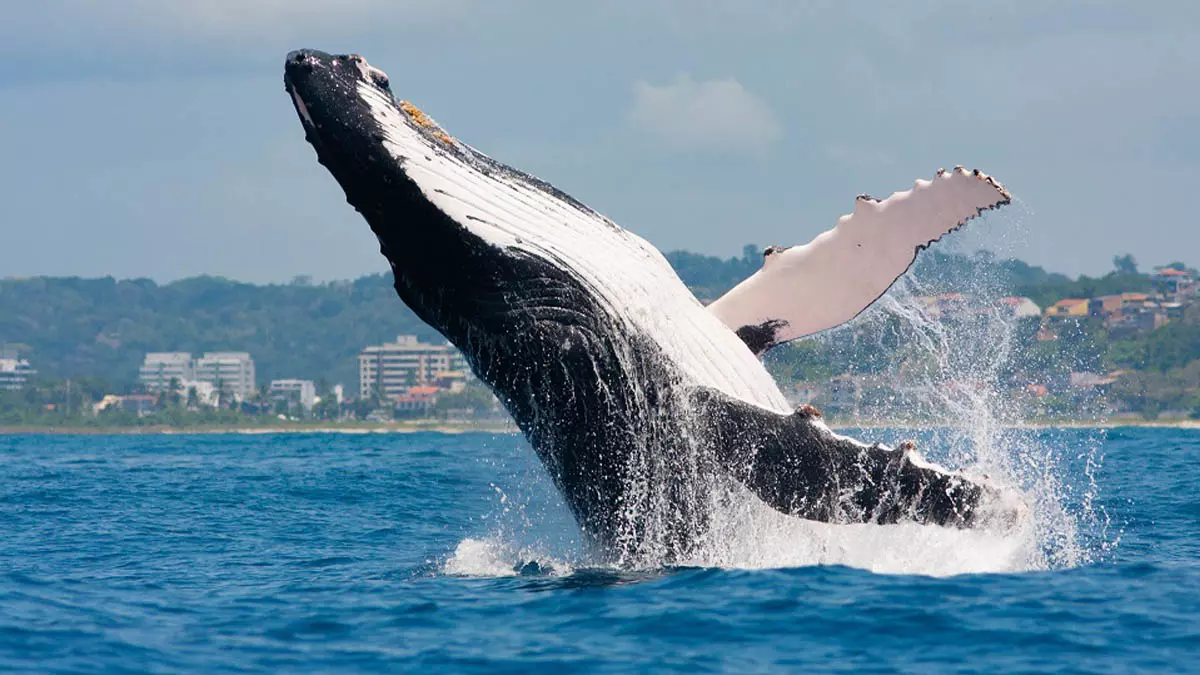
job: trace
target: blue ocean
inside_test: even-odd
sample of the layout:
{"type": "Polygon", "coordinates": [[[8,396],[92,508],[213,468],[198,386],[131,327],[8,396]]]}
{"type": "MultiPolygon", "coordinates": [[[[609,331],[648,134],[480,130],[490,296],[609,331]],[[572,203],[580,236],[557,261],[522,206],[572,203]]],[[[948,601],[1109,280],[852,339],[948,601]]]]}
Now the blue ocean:
{"type": "MultiPolygon", "coordinates": [[[[473,434],[245,434],[112,436],[0,436],[0,670],[19,672],[659,672],[1196,672],[1200,660],[1200,430],[1120,428],[1010,431],[1005,436],[1007,458],[1036,512],[1028,531],[993,535],[908,526],[817,527],[761,513],[738,513],[714,527],[711,557],[686,566],[626,570],[597,562],[528,446],[520,436],[473,434]]],[[[867,429],[860,435],[892,439],[912,432],[867,429]]],[[[922,433],[928,447],[940,447],[936,431],[922,433]]]]}

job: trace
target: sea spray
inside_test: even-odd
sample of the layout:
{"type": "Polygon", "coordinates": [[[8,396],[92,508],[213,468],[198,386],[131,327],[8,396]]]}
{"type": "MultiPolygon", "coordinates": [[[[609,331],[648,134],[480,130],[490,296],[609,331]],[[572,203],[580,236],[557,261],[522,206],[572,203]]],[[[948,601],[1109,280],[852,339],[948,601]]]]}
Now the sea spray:
{"type": "Polygon", "coordinates": [[[932,458],[949,466],[988,476],[993,482],[1018,488],[1030,508],[1031,524],[1019,534],[1032,537],[1027,558],[1016,567],[1030,569],[1069,567],[1087,562],[1109,546],[1108,515],[1095,506],[1096,474],[1103,462],[1098,437],[1082,446],[1057,446],[1022,429],[1029,410],[1019,396],[1014,369],[1031,343],[1017,339],[1019,329],[1031,334],[1020,322],[1038,322],[1040,317],[1019,317],[1006,281],[988,253],[976,253],[973,275],[949,279],[935,265],[926,265],[900,280],[874,307],[850,325],[817,338],[830,350],[851,350],[878,365],[870,377],[886,383],[891,395],[879,397],[869,409],[852,411],[858,419],[876,425],[923,429],[921,445],[932,458]]]}
{"type": "MultiPolygon", "coordinates": [[[[852,371],[882,384],[870,405],[849,419],[884,425],[855,435],[894,444],[913,436],[923,454],[946,466],[988,476],[993,483],[1019,491],[1030,512],[1024,521],[1002,528],[953,529],[906,524],[891,526],[822,524],[786,516],[768,507],[735,482],[709,471],[697,440],[687,437],[692,425],[683,424],[683,436],[666,445],[666,435],[681,428],[669,418],[691,412],[674,409],[673,382],[654,383],[655,392],[630,392],[634,399],[657,403],[643,408],[645,439],[627,467],[630,487],[622,507],[624,542],[617,555],[589,547],[574,525],[559,518],[558,527],[572,533],[568,552],[561,531],[551,534],[523,512],[515,519],[511,500],[497,495],[489,538],[466,540],[446,569],[521,569],[532,559],[572,561],[571,565],[652,568],[670,564],[748,568],[841,564],[882,572],[943,575],[974,572],[1001,572],[1068,567],[1086,563],[1109,545],[1107,515],[1095,505],[1095,476],[1102,461],[1098,442],[1061,446],[1020,428],[1028,411],[1013,393],[1013,367],[1029,344],[1015,336],[1022,327],[1011,305],[1000,300],[1010,293],[985,254],[976,256],[978,272],[966,278],[938,279],[939,270],[919,269],[898,282],[873,308],[848,325],[814,338],[826,351],[851,364],[852,371]],[[668,536],[692,513],[704,513],[703,525],[685,556],[673,556],[668,536]],[[461,559],[480,557],[479,540],[506,565],[460,565],[461,559]],[[683,477],[687,495],[665,493],[670,476],[683,477]],[[956,295],[940,294],[949,285],[956,295]]],[[[513,477],[520,485],[538,481],[553,494],[544,473],[530,462],[529,470],[513,477]]],[[[635,368],[631,344],[618,350],[628,368],[635,368]]],[[[846,421],[846,411],[831,410],[833,422],[846,421]]]]}

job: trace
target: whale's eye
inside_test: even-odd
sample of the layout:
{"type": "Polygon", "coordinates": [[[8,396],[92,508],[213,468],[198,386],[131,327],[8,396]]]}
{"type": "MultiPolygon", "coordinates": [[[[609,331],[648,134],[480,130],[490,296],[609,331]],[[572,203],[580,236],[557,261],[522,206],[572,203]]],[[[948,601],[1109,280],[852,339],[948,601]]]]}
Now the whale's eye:
{"type": "Polygon", "coordinates": [[[380,87],[386,89],[389,85],[389,80],[386,75],[379,71],[375,70],[370,74],[375,84],[380,87]]]}

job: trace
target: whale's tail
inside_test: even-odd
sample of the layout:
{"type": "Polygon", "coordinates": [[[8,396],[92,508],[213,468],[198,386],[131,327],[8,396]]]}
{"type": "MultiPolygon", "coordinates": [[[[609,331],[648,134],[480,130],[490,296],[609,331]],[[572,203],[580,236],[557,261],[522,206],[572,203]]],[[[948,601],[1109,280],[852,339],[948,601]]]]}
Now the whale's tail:
{"type": "Polygon", "coordinates": [[[894,449],[881,445],[867,445],[832,432],[821,420],[817,409],[805,405],[790,415],[781,415],[704,389],[696,398],[719,458],[732,475],[773,508],[787,514],[824,522],[853,522],[891,524],[904,521],[955,527],[973,527],[992,522],[1005,526],[1016,524],[1024,508],[1020,500],[983,480],[927,463],[911,445],[894,449]]]}

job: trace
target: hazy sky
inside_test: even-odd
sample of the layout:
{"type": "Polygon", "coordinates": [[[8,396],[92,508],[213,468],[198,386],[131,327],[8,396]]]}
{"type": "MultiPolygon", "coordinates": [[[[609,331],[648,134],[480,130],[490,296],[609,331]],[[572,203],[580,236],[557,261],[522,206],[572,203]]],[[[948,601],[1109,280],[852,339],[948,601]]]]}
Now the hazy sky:
{"type": "Polygon", "coordinates": [[[302,273],[327,280],[386,270],[373,238],[309,148],[281,85],[284,53],[298,47],[358,52],[389,74],[394,92],[428,111],[454,135],[501,160],[538,174],[666,249],[684,248],[727,257],[746,244],[803,243],[852,209],[855,194],[887,195],[954,163],[981,168],[1004,181],[1021,203],[979,225],[960,246],[984,245],[1069,274],[1105,272],[1114,253],[1132,251],[1144,268],[1180,259],[1200,264],[1200,219],[1190,202],[1200,176],[1200,2],[856,2],[637,0],[596,3],[521,0],[42,0],[5,6],[0,36],[0,275],[148,276],[163,281],[207,272],[252,281],[285,280],[302,273]]]}

